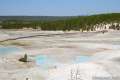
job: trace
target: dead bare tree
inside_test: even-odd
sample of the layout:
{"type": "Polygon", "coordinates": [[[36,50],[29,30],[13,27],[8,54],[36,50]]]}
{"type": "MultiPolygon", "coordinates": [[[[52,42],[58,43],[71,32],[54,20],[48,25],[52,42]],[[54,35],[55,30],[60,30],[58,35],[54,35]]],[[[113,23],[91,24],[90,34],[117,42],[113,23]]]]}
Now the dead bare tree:
{"type": "Polygon", "coordinates": [[[84,80],[82,78],[82,74],[78,68],[76,70],[72,70],[71,68],[70,75],[70,79],[68,80],[84,80]]]}

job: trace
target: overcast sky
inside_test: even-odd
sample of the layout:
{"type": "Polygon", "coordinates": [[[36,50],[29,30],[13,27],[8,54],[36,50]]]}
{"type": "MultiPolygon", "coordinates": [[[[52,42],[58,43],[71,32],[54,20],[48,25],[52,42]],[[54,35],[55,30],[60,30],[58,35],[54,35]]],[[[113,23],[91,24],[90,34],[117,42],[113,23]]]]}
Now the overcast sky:
{"type": "Polygon", "coordinates": [[[34,16],[68,16],[85,15],[93,14],[108,13],[119,13],[120,11],[120,0],[0,0],[0,15],[17,15],[34,16]]]}

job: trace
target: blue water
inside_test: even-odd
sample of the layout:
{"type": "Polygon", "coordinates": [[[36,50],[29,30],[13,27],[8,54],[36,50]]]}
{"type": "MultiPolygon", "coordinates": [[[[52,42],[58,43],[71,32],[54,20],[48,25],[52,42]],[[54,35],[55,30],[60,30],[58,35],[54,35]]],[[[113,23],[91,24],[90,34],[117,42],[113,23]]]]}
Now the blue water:
{"type": "MultiPolygon", "coordinates": [[[[35,56],[36,63],[37,65],[41,65],[40,66],[45,68],[56,65],[56,63],[59,63],[57,61],[46,55],[40,55],[36,57],[35,56]]],[[[73,63],[81,63],[90,61],[90,57],[88,56],[76,56],[72,61],[71,59],[71,63],[73,60],[73,63]]]]}
{"type": "Polygon", "coordinates": [[[56,62],[55,60],[51,58],[46,55],[40,55],[36,57],[35,56],[36,63],[37,65],[41,65],[40,66],[45,68],[53,66],[56,62]]]}
{"type": "Polygon", "coordinates": [[[22,49],[16,47],[8,46],[0,46],[0,55],[10,54],[14,52],[21,51],[22,49]]]}
{"type": "Polygon", "coordinates": [[[86,62],[90,61],[92,59],[88,56],[76,56],[75,60],[74,61],[75,63],[79,63],[86,62]]]}

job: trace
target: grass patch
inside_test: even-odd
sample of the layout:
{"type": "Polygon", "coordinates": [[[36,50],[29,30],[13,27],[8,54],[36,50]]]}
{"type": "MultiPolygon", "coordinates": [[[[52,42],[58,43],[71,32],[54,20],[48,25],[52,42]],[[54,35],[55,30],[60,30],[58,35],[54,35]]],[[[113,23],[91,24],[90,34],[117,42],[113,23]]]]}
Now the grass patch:
{"type": "Polygon", "coordinates": [[[25,57],[20,58],[19,61],[22,62],[28,62],[28,57],[26,53],[24,56],[25,57]]]}
{"type": "Polygon", "coordinates": [[[6,42],[1,42],[0,45],[7,45],[5,46],[10,45],[23,46],[29,46],[33,43],[26,41],[8,41],[6,42]]]}

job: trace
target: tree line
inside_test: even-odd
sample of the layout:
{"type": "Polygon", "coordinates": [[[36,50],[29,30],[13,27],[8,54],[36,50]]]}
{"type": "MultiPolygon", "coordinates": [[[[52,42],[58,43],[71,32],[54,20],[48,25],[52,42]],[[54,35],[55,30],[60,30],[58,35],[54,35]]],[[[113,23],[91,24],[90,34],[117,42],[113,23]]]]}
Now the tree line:
{"type": "MultiPolygon", "coordinates": [[[[92,31],[96,28],[95,25],[104,24],[120,23],[120,13],[113,13],[109,14],[100,14],[96,15],[84,16],[77,16],[66,19],[48,20],[50,21],[46,20],[21,20],[23,19],[19,20],[17,20],[13,19],[15,20],[9,19],[11,20],[5,20],[1,21],[1,23],[0,24],[2,29],[15,29],[30,28],[36,29],[47,30],[61,30],[65,31],[76,30],[80,31],[78,30],[86,31],[84,30],[88,31],[92,31]]],[[[109,26],[111,27],[109,28],[116,29],[116,26],[114,25],[113,26],[109,26]]],[[[117,24],[117,29],[120,29],[120,26],[118,25],[117,24]]]]}

